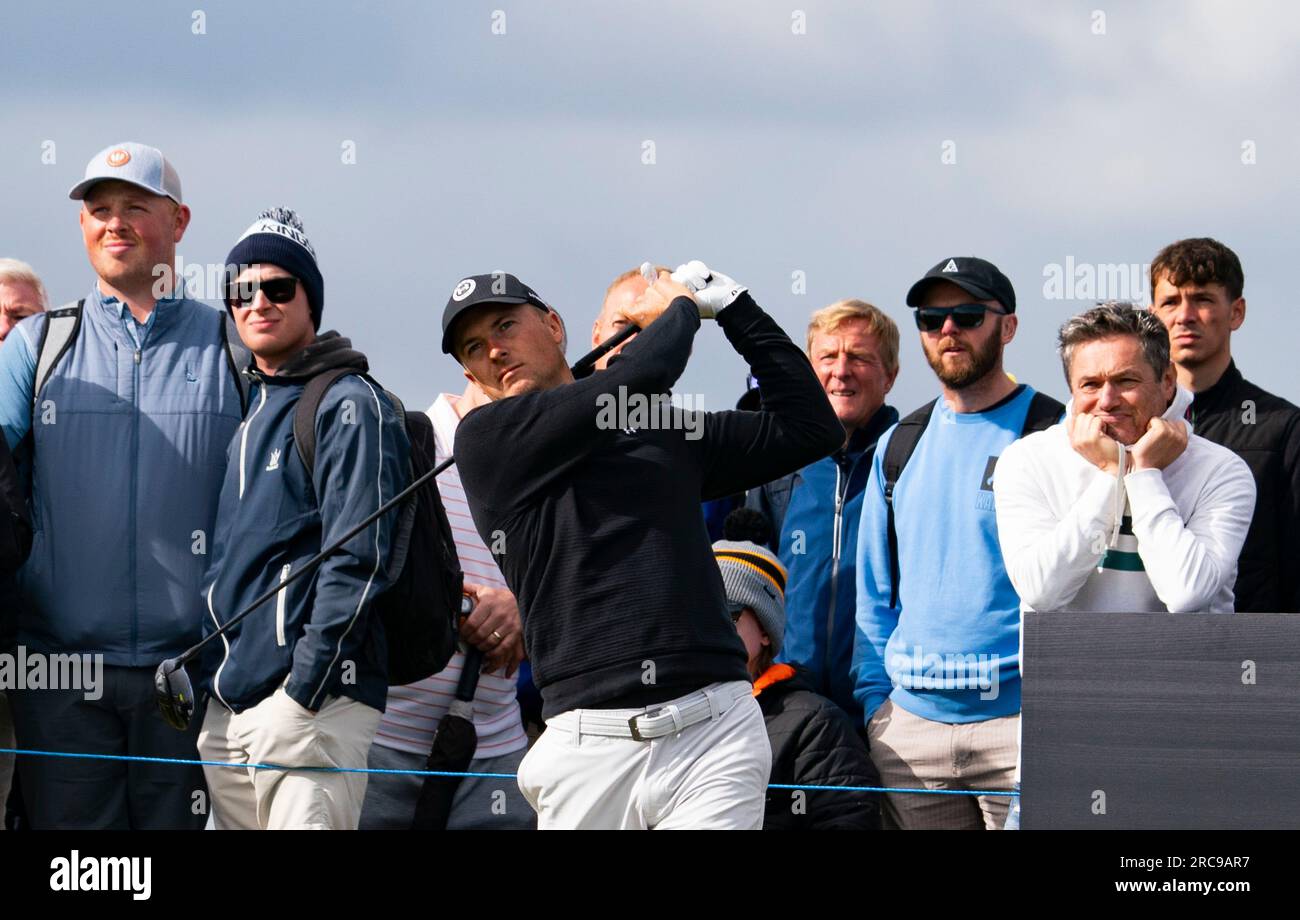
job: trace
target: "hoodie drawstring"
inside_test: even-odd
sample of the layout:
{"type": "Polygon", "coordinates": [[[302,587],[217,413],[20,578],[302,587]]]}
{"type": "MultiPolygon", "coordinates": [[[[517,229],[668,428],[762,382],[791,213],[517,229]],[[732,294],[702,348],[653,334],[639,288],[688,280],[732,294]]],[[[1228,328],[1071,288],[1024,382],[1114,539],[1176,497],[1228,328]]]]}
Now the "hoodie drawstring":
{"type": "MultiPolygon", "coordinates": [[[[1117,469],[1113,494],[1113,521],[1112,530],[1107,545],[1108,549],[1116,545],[1120,531],[1126,496],[1123,482],[1126,471],[1126,459],[1127,453],[1124,445],[1117,441],[1117,469]]],[[[1104,552],[1102,558],[1098,564],[1098,571],[1102,571],[1105,554],[1104,552]]]]}

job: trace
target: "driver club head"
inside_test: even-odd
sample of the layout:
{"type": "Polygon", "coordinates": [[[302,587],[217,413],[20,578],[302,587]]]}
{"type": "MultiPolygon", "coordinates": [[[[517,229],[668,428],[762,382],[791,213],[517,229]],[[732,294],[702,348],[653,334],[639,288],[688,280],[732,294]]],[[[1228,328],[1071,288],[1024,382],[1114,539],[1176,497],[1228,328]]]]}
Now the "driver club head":
{"type": "Polygon", "coordinates": [[[156,701],[163,718],[174,728],[183,731],[188,728],[194,712],[194,694],[190,678],[183,664],[176,658],[169,658],[160,664],[155,673],[155,687],[156,701]]]}

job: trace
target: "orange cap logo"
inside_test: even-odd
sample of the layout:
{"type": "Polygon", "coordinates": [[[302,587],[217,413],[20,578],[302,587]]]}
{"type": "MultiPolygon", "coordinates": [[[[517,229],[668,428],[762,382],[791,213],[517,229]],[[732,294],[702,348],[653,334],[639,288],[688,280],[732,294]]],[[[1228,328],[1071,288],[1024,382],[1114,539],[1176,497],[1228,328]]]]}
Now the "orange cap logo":
{"type": "Polygon", "coordinates": [[[117,148],[108,153],[106,160],[108,165],[114,167],[120,167],[125,165],[131,158],[129,152],[121,148],[117,148]]]}

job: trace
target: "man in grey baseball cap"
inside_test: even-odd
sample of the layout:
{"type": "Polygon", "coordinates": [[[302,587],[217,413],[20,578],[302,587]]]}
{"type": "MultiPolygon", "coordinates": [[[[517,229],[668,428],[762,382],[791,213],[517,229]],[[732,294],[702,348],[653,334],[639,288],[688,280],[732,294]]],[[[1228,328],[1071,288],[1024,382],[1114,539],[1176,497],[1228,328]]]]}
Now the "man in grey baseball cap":
{"type": "MultiPolygon", "coordinates": [[[[221,312],[184,296],[174,277],[175,250],[191,219],[176,171],[157,148],[123,142],[97,153],[68,197],[83,202],[78,220],[96,282],[81,300],[21,321],[0,347],[0,426],[10,447],[30,443],[34,516],[40,536],[20,579],[17,644],[32,654],[69,656],[96,679],[10,694],[18,743],[27,749],[195,760],[199,716],[186,734],[173,730],[158,716],[152,677],[158,661],[177,654],[199,639],[203,617],[202,584],[227,450],[242,417],[242,398],[221,312]]],[[[27,812],[35,828],[198,828],[205,824],[207,794],[199,767],[77,758],[26,757],[18,762],[27,812]]]]}
{"type": "Polygon", "coordinates": [[[105,149],[91,159],[86,168],[84,178],[69,191],[69,199],[83,200],[96,184],[105,180],[116,180],[130,184],[156,195],[170,198],[178,205],[182,204],[181,182],[175,169],[158,148],[136,143],[126,142],[105,149]]]}

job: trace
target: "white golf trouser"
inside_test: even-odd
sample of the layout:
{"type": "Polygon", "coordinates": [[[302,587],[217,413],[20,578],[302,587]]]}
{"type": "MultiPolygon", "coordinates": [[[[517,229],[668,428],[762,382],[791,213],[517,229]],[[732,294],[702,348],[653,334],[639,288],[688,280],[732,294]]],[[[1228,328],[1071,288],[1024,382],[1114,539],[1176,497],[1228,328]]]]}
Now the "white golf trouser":
{"type": "MultiPolygon", "coordinates": [[[[380,711],[344,696],[330,696],[316,714],[304,709],[281,689],[259,703],[237,715],[211,699],[197,744],[203,760],[239,763],[271,763],[297,767],[366,768],[368,753],[381,717],[380,711]]],[[[216,829],[357,829],[366,786],[367,774],[204,766],[212,803],[216,829]]]]}
{"type": "Polygon", "coordinates": [[[539,829],[761,829],[771,765],[771,749],[763,717],[748,680],[713,684],[693,694],[655,706],[624,710],[571,710],[547,720],[547,728],[519,766],[518,781],[521,792],[538,813],[539,829]],[[592,732],[594,722],[598,731],[641,715],[688,708],[707,695],[715,715],[663,736],[644,740],[592,732]]]}

